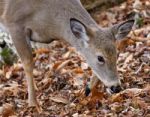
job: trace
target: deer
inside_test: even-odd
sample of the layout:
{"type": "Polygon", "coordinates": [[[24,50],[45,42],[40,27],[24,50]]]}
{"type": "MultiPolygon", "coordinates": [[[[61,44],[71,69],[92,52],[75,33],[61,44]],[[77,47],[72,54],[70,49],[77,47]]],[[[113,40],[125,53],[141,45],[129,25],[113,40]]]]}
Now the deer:
{"type": "Polygon", "coordinates": [[[39,110],[40,107],[37,101],[35,91],[36,93],[36,87],[33,76],[33,69],[34,65],[30,42],[31,40],[36,42],[43,43],[50,43],[55,40],[59,40],[64,41],[70,44],[77,49],[78,53],[79,51],[92,69],[94,74],[98,77],[91,78],[91,83],[89,86],[89,90],[93,88],[94,86],[99,80],[103,82],[106,87],[113,93],[117,93],[122,90],[120,81],[118,77],[117,68],[116,64],[117,58],[116,41],[125,38],[131,30],[135,20],[128,20],[114,25],[110,27],[104,28],[99,26],[90,15],[83,6],[80,0],[0,0],[0,20],[1,26],[3,26],[7,32],[11,35],[13,43],[17,51],[17,52],[21,59],[26,77],[27,82],[28,96],[28,101],[29,107],[35,107],[39,110]]]}

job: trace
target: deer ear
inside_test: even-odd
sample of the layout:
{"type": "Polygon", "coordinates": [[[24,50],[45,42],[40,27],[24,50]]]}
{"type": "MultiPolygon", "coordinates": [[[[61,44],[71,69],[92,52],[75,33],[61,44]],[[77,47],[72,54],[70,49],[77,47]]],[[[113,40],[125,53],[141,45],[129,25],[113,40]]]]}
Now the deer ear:
{"type": "Polygon", "coordinates": [[[70,24],[72,32],[76,38],[81,39],[84,41],[88,41],[89,40],[87,34],[86,28],[85,27],[82,23],[77,20],[73,19],[71,19],[70,24]]]}
{"type": "Polygon", "coordinates": [[[81,40],[84,44],[85,46],[86,44],[86,48],[87,47],[89,39],[85,26],[80,22],[78,20],[72,19],[70,21],[71,30],[74,35],[76,38],[81,40]]]}
{"type": "Polygon", "coordinates": [[[70,24],[72,32],[75,36],[75,37],[79,38],[83,38],[84,36],[85,34],[86,36],[86,30],[83,24],[82,24],[78,21],[74,19],[71,19],[70,24]]]}
{"type": "Polygon", "coordinates": [[[117,24],[112,27],[112,31],[114,35],[116,40],[119,40],[125,38],[131,30],[134,23],[134,20],[130,20],[123,22],[124,23],[117,24]]]}

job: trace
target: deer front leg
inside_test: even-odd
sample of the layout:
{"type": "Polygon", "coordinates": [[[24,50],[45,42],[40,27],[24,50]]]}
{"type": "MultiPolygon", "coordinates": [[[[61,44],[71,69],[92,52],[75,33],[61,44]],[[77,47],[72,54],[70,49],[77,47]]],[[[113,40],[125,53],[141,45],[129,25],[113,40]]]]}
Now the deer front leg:
{"type": "Polygon", "coordinates": [[[26,37],[28,37],[25,30],[24,29],[24,28],[17,25],[11,25],[9,29],[9,31],[12,37],[13,41],[14,44],[20,57],[22,61],[25,73],[27,79],[28,93],[28,103],[31,108],[32,106],[36,107],[39,112],[42,110],[40,109],[36,99],[34,83],[33,76],[33,60],[32,53],[30,45],[30,42],[28,38],[26,37]]]}
{"type": "MultiPolygon", "coordinates": [[[[32,52],[31,47],[31,43],[30,42],[32,34],[32,30],[28,29],[25,29],[25,34],[26,38],[25,38],[29,47],[30,51],[30,55],[33,55],[32,54],[32,53],[31,50],[32,52]]],[[[37,85],[36,84],[34,79],[33,77],[33,82],[35,90],[38,91],[37,85]]],[[[32,71],[31,69],[32,73],[32,78],[33,76],[33,61],[31,61],[32,63],[32,71]]],[[[33,60],[33,58],[30,59],[33,60]]],[[[31,56],[31,57],[32,57],[33,56],[31,56]]]]}

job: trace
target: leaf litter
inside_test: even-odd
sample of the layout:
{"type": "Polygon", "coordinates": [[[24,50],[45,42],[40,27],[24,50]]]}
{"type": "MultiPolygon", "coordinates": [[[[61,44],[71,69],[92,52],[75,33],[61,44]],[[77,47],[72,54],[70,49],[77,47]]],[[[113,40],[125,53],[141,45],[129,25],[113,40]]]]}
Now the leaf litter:
{"type": "Polygon", "coordinates": [[[0,116],[5,117],[25,117],[23,116],[32,117],[72,117],[115,117],[142,117],[140,116],[149,117],[150,115],[150,47],[150,23],[148,19],[149,17],[147,8],[150,4],[149,4],[148,0],[128,0],[121,5],[110,9],[101,13],[98,12],[94,14],[95,19],[100,25],[105,26],[111,25],[127,18],[123,16],[132,16],[133,18],[131,11],[138,13],[142,16],[142,20],[136,24],[135,29],[130,33],[126,39],[120,42],[117,42],[118,48],[118,61],[117,63],[119,76],[124,90],[120,93],[111,95],[106,92],[104,85],[100,82],[92,89],[92,92],[87,98],[84,94],[86,85],[89,83],[90,78],[92,78],[93,74],[91,69],[86,62],[83,57],[78,54],[74,48],[69,45],[62,42],[55,41],[48,45],[49,49],[43,48],[37,49],[33,51],[35,65],[33,73],[38,90],[36,94],[38,101],[43,110],[39,115],[34,108],[29,108],[27,105],[27,86],[22,64],[21,65],[20,59],[17,63],[10,66],[4,65],[0,71],[0,116]]]}

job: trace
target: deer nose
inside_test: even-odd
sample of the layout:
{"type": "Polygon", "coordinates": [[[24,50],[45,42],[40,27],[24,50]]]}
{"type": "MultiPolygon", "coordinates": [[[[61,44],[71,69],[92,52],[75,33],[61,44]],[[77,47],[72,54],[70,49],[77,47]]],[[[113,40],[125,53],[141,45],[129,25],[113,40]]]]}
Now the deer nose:
{"type": "Polygon", "coordinates": [[[121,86],[119,85],[115,86],[112,86],[110,87],[111,93],[118,93],[123,90],[121,86]]]}

